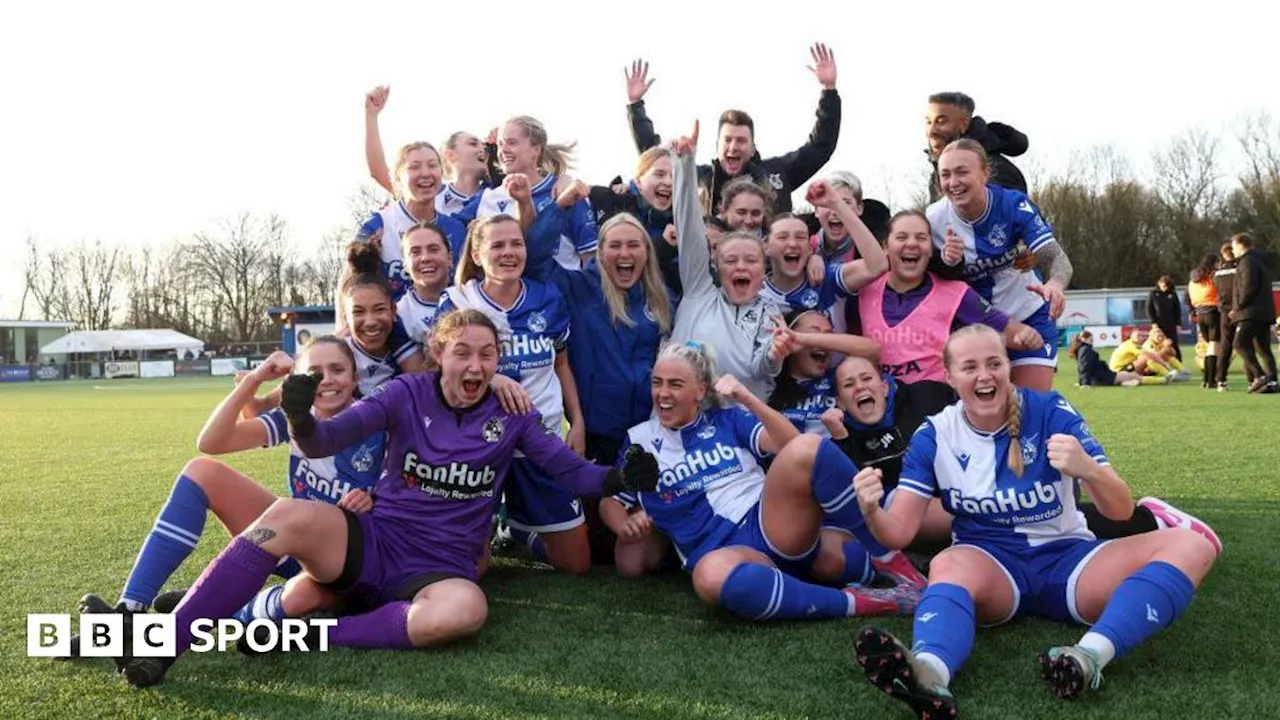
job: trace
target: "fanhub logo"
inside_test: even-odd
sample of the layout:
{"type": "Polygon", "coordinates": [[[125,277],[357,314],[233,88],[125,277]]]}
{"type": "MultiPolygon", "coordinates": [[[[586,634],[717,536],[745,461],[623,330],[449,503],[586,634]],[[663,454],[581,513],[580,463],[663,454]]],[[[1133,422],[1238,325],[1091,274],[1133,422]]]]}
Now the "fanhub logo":
{"type": "Polygon", "coordinates": [[[735,450],[717,441],[715,446],[706,450],[698,449],[691,453],[685,454],[684,459],[661,473],[660,482],[660,487],[670,487],[695,475],[705,472],[714,468],[718,470],[722,463],[726,464],[725,470],[741,470],[741,465],[737,461],[737,456],[735,450]]]}
{"type": "Polygon", "coordinates": [[[446,466],[437,466],[422,462],[417,454],[411,451],[404,456],[402,474],[407,486],[419,485],[423,492],[440,497],[457,500],[467,500],[479,497],[492,497],[496,475],[492,467],[486,465],[479,468],[472,468],[469,464],[453,462],[446,466]]]}
{"type": "MultiPolygon", "coordinates": [[[[215,619],[202,618],[192,621],[190,628],[192,639],[189,649],[195,652],[226,651],[243,637],[255,652],[328,652],[328,630],[338,623],[336,619],[285,619],[278,623],[260,618],[246,624],[234,619],[215,619]]],[[[86,614],[79,615],[79,657],[122,657],[125,653],[126,640],[130,641],[128,653],[135,657],[175,657],[177,617],[170,614],[139,614],[133,615],[131,633],[124,629],[124,615],[118,613],[86,614]]],[[[29,614],[27,622],[28,657],[68,657],[71,653],[72,617],[66,614],[29,614]]]]}

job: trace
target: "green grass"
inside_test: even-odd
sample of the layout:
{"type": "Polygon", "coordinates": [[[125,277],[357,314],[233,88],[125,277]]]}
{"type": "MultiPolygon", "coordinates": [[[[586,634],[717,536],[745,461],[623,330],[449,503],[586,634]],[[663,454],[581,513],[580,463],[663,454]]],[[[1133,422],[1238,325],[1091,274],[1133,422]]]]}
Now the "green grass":
{"type": "MultiPolygon", "coordinates": [[[[194,453],[194,436],[227,385],[214,379],[0,385],[0,717],[224,717],[691,718],[906,718],[906,710],[871,689],[856,671],[850,639],[860,620],[750,626],[699,606],[683,574],[625,583],[605,568],[584,579],[562,577],[531,563],[500,559],[483,584],[492,604],[488,625],[477,639],[446,650],[426,652],[336,651],[328,655],[246,659],[235,653],[191,654],[175,667],[163,685],[142,692],[129,687],[100,660],[60,663],[25,657],[25,615],[32,612],[72,612],[80,595],[93,590],[113,600],[178,468],[194,453]]],[[[1108,668],[1103,691],[1074,704],[1054,700],[1038,678],[1033,655],[1046,646],[1075,640],[1081,630],[1032,619],[979,633],[974,656],[953,686],[966,718],[1280,717],[1277,592],[1280,504],[1279,399],[1181,386],[1079,390],[1069,387],[1075,368],[1064,368],[1059,384],[1084,414],[1137,495],[1157,494],[1212,523],[1228,547],[1187,614],[1169,631],[1108,668]]],[[[234,456],[230,462],[273,488],[283,488],[283,449],[234,456]]],[[[197,554],[182,567],[169,587],[187,586],[227,539],[223,530],[211,521],[197,554]]],[[[906,619],[884,623],[894,632],[909,633],[906,619]]]]}

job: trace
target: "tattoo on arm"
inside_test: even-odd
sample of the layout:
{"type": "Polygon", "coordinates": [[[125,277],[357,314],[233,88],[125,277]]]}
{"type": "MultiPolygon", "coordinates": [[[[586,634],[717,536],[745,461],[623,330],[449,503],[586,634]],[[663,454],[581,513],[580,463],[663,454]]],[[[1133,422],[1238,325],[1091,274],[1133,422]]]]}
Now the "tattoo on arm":
{"type": "Polygon", "coordinates": [[[1069,286],[1073,273],[1073,267],[1067,255],[1060,245],[1056,241],[1047,243],[1034,252],[1039,265],[1044,269],[1048,280],[1057,280],[1065,290],[1069,286]]]}
{"type": "Polygon", "coordinates": [[[267,528],[255,528],[248,531],[243,536],[254,545],[260,547],[274,538],[278,534],[274,531],[267,528]]]}

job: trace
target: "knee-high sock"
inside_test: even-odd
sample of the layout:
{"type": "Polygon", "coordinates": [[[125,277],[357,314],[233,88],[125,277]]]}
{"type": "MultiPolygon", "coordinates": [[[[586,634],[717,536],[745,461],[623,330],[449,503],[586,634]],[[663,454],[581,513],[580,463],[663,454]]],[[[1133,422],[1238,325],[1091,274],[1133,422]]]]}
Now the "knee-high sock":
{"type": "Polygon", "coordinates": [[[840,582],[847,585],[851,584],[866,585],[872,582],[877,574],[869,554],[858,540],[847,540],[842,546],[845,562],[845,570],[840,582]]]}
{"type": "Polygon", "coordinates": [[[545,543],[541,536],[538,532],[520,530],[513,527],[509,527],[510,534],[513,539],[527,548],[534,559],[540,562],[549,563],[548,556],[545,543]]]}
{"type": "Polygon", "coordinates": [[[1167,367],[1155,362],[1148,362],[1146,366],[1145,372],[1150,375],[1161,378],[1169,374],[1171,370],[1167,367]]]}
{"type": "Polygon", "coordinates": [[[1090,633],[1104,636],[1114,647],[1116,657],[1120,657],[1159,631],[1167,627],[1188,607],[1194,594],[1194,585],[1182,571],[1168,563],[1158,561],[1147,564],[1122,582],[1116,589],[1090,633]]]}
{"type": "Polygon", "coordinates": [[[396,601],[384,605],[369,613],[339,618],[336,625],[329,631],[329,643],[335,646],[375,649],[410,649],[414,647],[409,637],[407,626],[407,619],[411,604],[405,601],[396,601]]]}
{"type": "Polygon", "coordinates": [[[1169,366],[1171,368],[1176,371],[1180,371],[1184,368],[1181,362],[1177,357],[1169,357],[1164,359],[1169,366]]]}
{"type": "Polygon", "coordinates": [[[823,440],[816,454],[811,479],[812,494],[826,516],[826,523],[852,533],[861,543],[867,552],[874,557],[882,557],[891,552],[877,540],[867,526],[857,501],[857,495],[852,482],[858,468],[831,440],[823,440]]]}
{"type": "Polygon", "coordinates": [[[1156,376],[1144,375],[1140,377],[1140,384],[1145,385],[1160,385],[1165,384],[1164,375],[1156,376]]]}
{"type": "Polygon", "coordinates": [[[1216,355],[1206,354],[1205,361],[1203,379],[1205,383],[1211,386],[1215,384],[1217,374],[1216,370],[1218,357],[1216,355]]]}
{"type": "Polygon", "coordinates": [[[970,655],[973,645],[975,633],[975,612],[973,598],[967,589],[950,583],[935,583],[929,585],[923,593],[915,611],[913,625],[913,653],[918,656],[931,656],[942,662],[947,671],[944,684],[953,677],[970,655]]]}
{"type": "Polygon", "coordinates": [[[245,624],[255,619],[265,619],[278,622],[287,616],[283,608],[282,600],[284,589],[284,585],[274,585],[261,591],[248,603],[235,613],[234,618],[245,624]]]}
{"type": "Polygon", "coordinates": [[[741,618],[754,621],[773,620],[836,618],[849,616],[853,610],[849,595],[841,590],[807,583],[790,576],[775,568],[752,563],[742,563],[730,572],[720,590],[720,604],[727,611],[741,618]]]}
{"type": "Polygon", "coordinates": [[[204,527],[208,506],[207,494],[189,477],[182,473],[176,479],[170,494],[142,546],[121,593],[121,600],[137,611],[152,603],[167,580],[196,547],[204,527]]]}
{"type": "Polygon", "coordinates": [[[176,625],[176,654],[180,655],[188,649],[193,638],[189,628],[196,619],[218,619],[230,617],[254,596],[275,569],[280,559],[238,535],[207,567],[174,610],[176,625]]]}

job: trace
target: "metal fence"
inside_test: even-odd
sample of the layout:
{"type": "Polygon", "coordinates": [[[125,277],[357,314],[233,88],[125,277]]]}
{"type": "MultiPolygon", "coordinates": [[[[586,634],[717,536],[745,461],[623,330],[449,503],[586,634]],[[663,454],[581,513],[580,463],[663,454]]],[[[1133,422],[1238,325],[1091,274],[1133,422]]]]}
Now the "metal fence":
{"type": "Polygon", "coordinates": [[[255,368],[265,359],[266,355],[248,355],[236,357],[204,357],[192,359],[129,360],[83,361],[63,363],[20,365],[12,364],[0,365],[0,382],[19,382],[100,379],[193,377],[232,376],[238,372],[255,368]]]}

